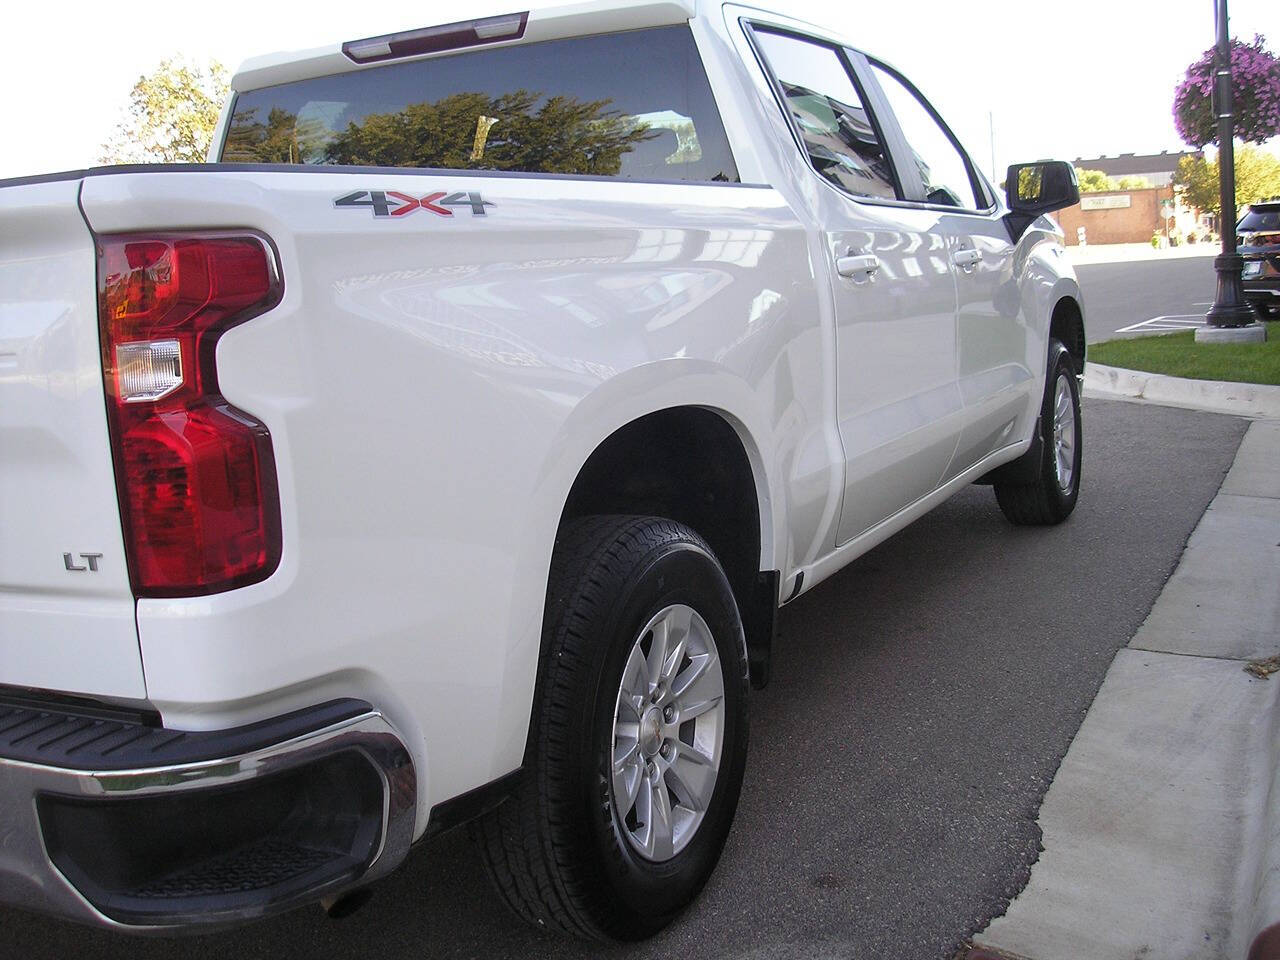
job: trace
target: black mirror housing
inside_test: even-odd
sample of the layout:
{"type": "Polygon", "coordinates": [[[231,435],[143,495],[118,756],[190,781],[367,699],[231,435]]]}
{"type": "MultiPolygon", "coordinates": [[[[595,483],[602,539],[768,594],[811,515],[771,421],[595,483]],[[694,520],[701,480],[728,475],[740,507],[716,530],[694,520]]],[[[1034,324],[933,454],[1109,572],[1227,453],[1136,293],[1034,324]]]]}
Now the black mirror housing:
{"type": "Polygon", "coordinates": [[[1013,164],[1008,169],[1006,184],[1010,212],[1030,216],[1036,216],[1079,203],[1080,195],[1076,172],[1072,164],[1062,161],[1040,161],[1035,163],[1013,164]]]}
{"type": "Polygon", "coordinates": [[[1013,241],[1017,241],[1030,224],[1041,215],[1077,204],[1080,198],[1078,181],[1074,165],[1063,161],[1039,161],[1033,163],[1015,164],[1008,167],[1006,185],[1009,213],[1006,219],[1013,241]]]}

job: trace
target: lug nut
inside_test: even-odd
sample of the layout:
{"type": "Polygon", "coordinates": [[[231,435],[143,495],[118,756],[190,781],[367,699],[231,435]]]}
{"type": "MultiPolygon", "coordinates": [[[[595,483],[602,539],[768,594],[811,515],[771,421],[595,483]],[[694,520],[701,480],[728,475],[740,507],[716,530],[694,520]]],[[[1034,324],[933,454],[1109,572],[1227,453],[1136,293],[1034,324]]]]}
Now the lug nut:
{"type": "Polygon", "coordinates": [[[669,723],[674,719],[675,713],[674,706],[668,705],[663,711],[664,720],[669,723]]]}

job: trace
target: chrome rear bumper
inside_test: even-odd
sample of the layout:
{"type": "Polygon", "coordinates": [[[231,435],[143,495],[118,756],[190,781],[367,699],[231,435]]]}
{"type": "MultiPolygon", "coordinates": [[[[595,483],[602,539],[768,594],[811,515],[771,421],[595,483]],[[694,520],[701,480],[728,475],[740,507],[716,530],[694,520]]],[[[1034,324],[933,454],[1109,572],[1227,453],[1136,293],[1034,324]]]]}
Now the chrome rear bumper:
{"type": "Polygon", "coordinates": [[[338,701],[275,720],[229,731],[186,732],[49,710],[0,706],[0,902],[90,924],[139,932],[171,933],[183,929],[230,925],[335,895],[385,875],[403,860],[413,840],[417,785],[411,758],[391,724],[366,702],[338,701]]]}

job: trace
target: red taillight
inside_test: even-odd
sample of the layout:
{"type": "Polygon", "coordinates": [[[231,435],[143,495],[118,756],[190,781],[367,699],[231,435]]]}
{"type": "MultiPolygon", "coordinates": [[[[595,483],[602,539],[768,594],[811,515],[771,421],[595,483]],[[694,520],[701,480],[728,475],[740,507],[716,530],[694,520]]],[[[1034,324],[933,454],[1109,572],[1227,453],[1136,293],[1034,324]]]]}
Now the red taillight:
{"type": "Polygon", "coordinates": [[[215,234],[145,235],[98,238],[99,303],[104,374],[125,542],[134,590],[138,596],[202,595],[263,580],[277,567],[281,548],[279,505],[271,440],[265,425],[229,405],[218,391],[215,344],[224,331],[273,307],[281,296],[271,248],[258,236],[215,234]]]}

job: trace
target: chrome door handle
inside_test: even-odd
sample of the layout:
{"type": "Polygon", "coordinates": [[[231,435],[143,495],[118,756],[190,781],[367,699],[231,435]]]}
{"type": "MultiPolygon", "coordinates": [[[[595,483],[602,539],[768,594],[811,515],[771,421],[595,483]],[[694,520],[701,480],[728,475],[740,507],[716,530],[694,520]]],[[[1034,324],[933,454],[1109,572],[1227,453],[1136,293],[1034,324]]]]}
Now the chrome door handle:
{"type": "Polygon", "coordinates": [[[968,248],[955,251],[952,256],[952,260],[955,265],[964,268],[972,267],[983,259],[983,255],[980,249],[973,248],[968,248]]]}
{"type": "Polygon", "coordinates": [[[871,276],[880,268],[880,261],[873,253],[863,255],[849,255],[837,258],[836,263],[837,272],[844,277],[855,277],[861,275],[871,276]]]}

